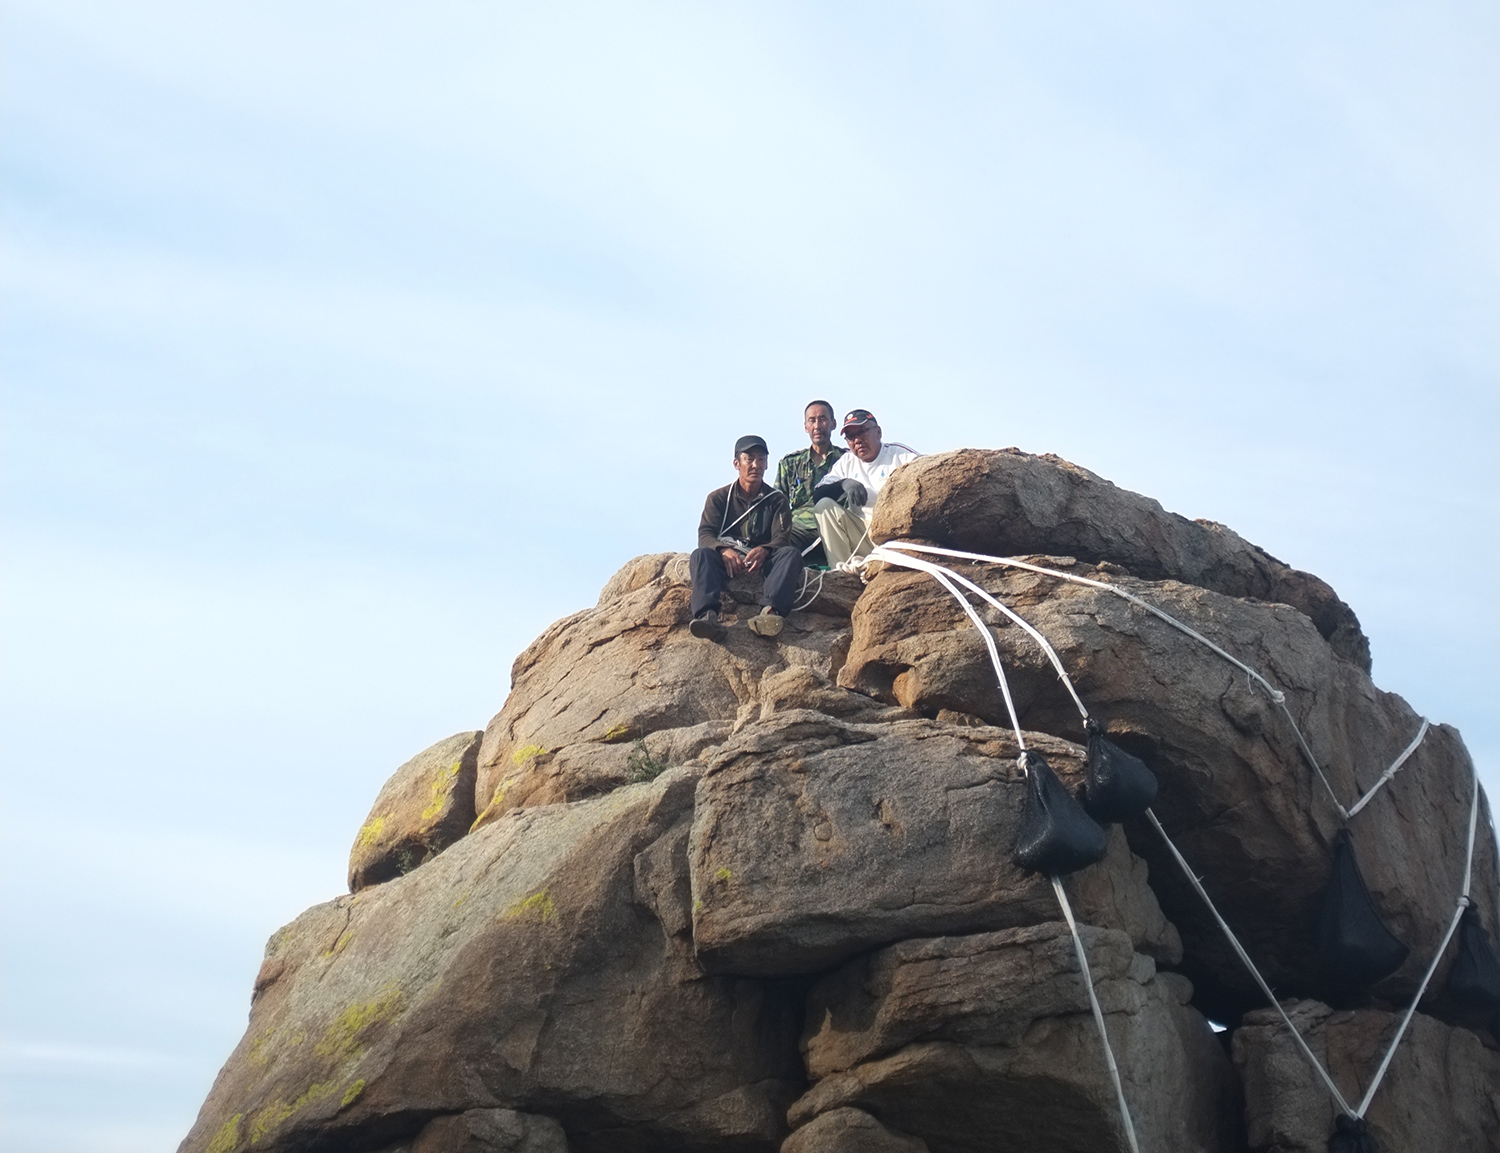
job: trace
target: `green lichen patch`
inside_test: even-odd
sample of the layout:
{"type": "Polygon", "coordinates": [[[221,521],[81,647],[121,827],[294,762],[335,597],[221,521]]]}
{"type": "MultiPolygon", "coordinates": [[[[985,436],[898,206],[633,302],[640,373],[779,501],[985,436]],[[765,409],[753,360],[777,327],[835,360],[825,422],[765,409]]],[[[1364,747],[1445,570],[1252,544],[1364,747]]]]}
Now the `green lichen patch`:
{"type": "Polygon", "coordinates": [[[527,744],[514,751],[511,758],[513,764],[517,769],[522,768],[539,757],[547,754],[549,750],[545,747],[537,744],[527,744]]]}
{"type": "Polygon", "coordinates": [[[633,731],[632,726],[626,723],[617,723],[605,731],[602,739],[604,743],[615,743],[630,737],[633,731]]]}
{"type": "Polygon", "coordinates": [[[314,1047],[314,1052],[336,1064],[358,1056],[363,1052],[366,1033],[376,1025],[392,1017],[404,1007],[406,997],[398,987],[390,985],[374,1000],[349,1006],[334,1020],[314,1047]]]}
{"type": "Polygon", "coordinates": [[[715,874],[715,878],[718,882],[727,884],[732,878],[732,873],[730,869],[726,867],[720,867],[715,874]]]}
{"type": "Polygon", "coordinates": [[[502,919],[522,919],[540,923],[548,922],[556,917],[556,908],[547,890],[543,889],[512,905],[502,914],[502,919]]]}
{"type": "Polygon", "coordinates": [[[206,1153],[231,1153],[239,1141],[239,1127],[244,1114],[237,1113],[224,1122],[207,1146],[206,1153]]]}

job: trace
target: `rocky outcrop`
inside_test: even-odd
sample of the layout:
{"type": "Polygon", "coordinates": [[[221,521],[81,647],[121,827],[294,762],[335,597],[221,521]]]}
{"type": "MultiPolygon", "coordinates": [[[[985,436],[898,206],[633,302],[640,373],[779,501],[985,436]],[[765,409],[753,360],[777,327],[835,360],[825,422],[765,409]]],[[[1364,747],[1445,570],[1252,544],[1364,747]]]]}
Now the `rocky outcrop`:
{"type": "Polygon", "coordinates": [[[607,585],[598,605],[555,623],[517,658],[512,671],[512,691],[501,711],[488,725],[480,752],[477,795],[481,823],[515,808],[593,796],[650,773],[655,765],[685,763],[705,748],[723,741],[734,724],[760,714],[762,681],[794,669],[806,669],[826,679],[837,671],[858,577],[827,573],[810,611],[795,613],[776,642],[752,634],[739,618],[758,612],[759,588],[749,578],[733,582],[724,606],[729,632],[724,645],[695,644],[687,633],[690,586],[685,553],[641,557],[625,566],[607,585]]]}
{"type": "MultiPolygon", "coordinates": [[[[869,948],[905,938],[1008,927],[1056,919],[1057,903],[1048,879],[1018,869],[1009,858],[1023,804],[1024,782],[1015,766],[1016,745],[1010,732],[920,719],[859,723],[796,710],[747,728],[709,755],[699,787],[689,851],[694,901],[693,933],[699,959],[710,970],[770,976],[814,972],[869,948]]],[[[1118,831],[1104,862],[1067,878],[1068,891],[1084,920],[1125,928],[1141,950],[1171,963],[1181,960],[1181,944],[1147,884],[1145,864],[1132,856],[1118,831]]],[[[1079,779],[1082,749],[1035,733],[1032,742],[1066,778],[1079,779]]]]}
{"type": "MultiPolygon", "coordinates": [[[[792,1110],[793,1122],[850,1106],[866,1110],[901,1132],[923,1139],[931,1149],[989,1150],[1000,1134],[1046,1134],[1045,1148],[1064,1150],[1128,1150],[1122,1124],[1066,925],[1054,923],[997,933],[901,942],[830,975],[811,992],[804,1040],[809,1072],[821,1080],[792,1110]]],[[[1157,974],[1152,961],[1132,951],[1128,936],[1116,930],[1085,929],[1084,942],[1141,1148],[1204,1153],[1238,1148],[1237,1088],[1227,1058],[1204,1018],[1186,1005],[1192,988],[1184,978],[1157,974]]]]}
{"type": "Polygon", "coordinates": [[[477,757],[481,732],[464,732],[437,743],[402,765],[382,788],[351,849],[348,875],[350,892],[408,873],[465,835],[475,819],[474,802],[477,757]]]}
{"type": "MultiPolygon", "coordinates": [[[[1295,734],[1280,712],[1241,672],[1201,644],[1109,592],[998,565],[958,566],[1030,622],[1055,647],[1092,716],[1150,763],[1162,782],[1154,808],[1187,859],[1210,878],[1213,895],[1274,986],[1308,996],[1318,992],[1310,930],[1329,877],[1332,839],[1343,822],[1299,749],[1295,734]]],[[[1032,558],[1055,568],[1125,588],[1183,621],[1281,686],[1289,707],[1338,795],[1349,805],[1370,787],[1416,734],[1422,720],[1399,696],[1379,691],[1362,670],[1335,655],[1304,615],[1285,606],[1233,598],[1177,582],[1141,582],[1110,568],[1054,558],[1032,558]]],[[[1435,725],[1404,768],[1349,826],[1365,877],[1389,926],[1412,950],[1406,964],[1378,990],[1394,1002],[1410,996],[1445,931],[1461,886],[1474,768],[1455,729],[1435,725]]],[[[998,724],[1008,719],[983,642],[955,601],[927,575],[893,568],[876,575],[854,612],[852,643],[838,682],[851,689],[927,713],[953,709],[998,724]]],[[[1203,989],[1219,994],[1213,1012],[1229,1018],[1259,1002],[1258,991],[1149,828],[1132,825],[1131,846],[1151,863],[1154,888],[1188,948],[1187,970],[1203,989]]],[[[995,613],[992,629],[1024,727],[1076,739],[1082,736],[1079,713],[1041,649],[1018,628],[995,613]]],[[[1494,835],[1485,819],[1474,868],[1482,907],[1497,909],[1494,835]]]]}
{"type": "Polygon", "coordinates": [[[903,467],[900,480],[880,495],[871,533],[876,541],[905,540],[1000,556],[1044,554],[1117,564],[1132,575],[1149,580],[1174,580],[1225,594],[1289,604],[1307,616],[1337,654],[1369,672],[1370,647],[1352,610],[1319,577],[1291,568],[1222,525],[1166,512],[1157,501],[1120,488],[1087,470],[1055,456],[1035,456],[1012,449],[995,450],[966,449],[924,457],[903,467]]]}
{"type": "Polygon", "coordinates": [[[676,829],[691,817],[695,776],[682,770],[590,801],[524,810],[473,833],[411,874],[309,910],[272,939],[258,980],[248,1031],[216,1083],[184,1150],[299,1149],[316,1141],[335,1148],[373,1149],[414,1132],[436,1115],[497,1108],[543,1113],[564,1123],[574,1150],[768,1148],[780,1141],[785,1109],[804,1077],[795,1050],[801,1003],[797,989],[705,974],[693,958],[684,885],[671,883],[676,829]]]}
{"type": "MultiPolygon", "coordinates": [[[[1475,1033],[1417,1014],[1365,1116],[1381,1150],[1500,1150],[1500,1052],[1486,1047],[1475,1033]]],[[[1244,1081],[1249,1148],[1257,1153],[1324,1153],[1338,1113],[1323,1086],[1315,1079],[1273,1009],[1250,1013],[1233,1039],[1234,1061],[1244,1081]]],[[[1306,1001],[1290,1007],[1290,1015],[1351,1106],[1360,1102],[1400,1023],[1397,1015],[1371,1010],[1336,1012],[1318,1002],[1306,1001]]]]}
{"type": "MultiPolygon", "coordinates": [[[[1090,1153],[1128,1146],[1075,945],[1051,883],[1011,861],[1027,792],[986,649],[969,620],[929,577],[886,565],[812,582],[779,639],[756,637],[743,624],[759,589],[738,581],[722,603],[730,632],[721,645],[688,634],[686,556],[660,553],[625,564],[592,607],[551,626],[514,664],[512,692],[483,734],[461,733],[406,762],[383,788],[350,856],[350,894],[309,910],[271,939],[253,994],[249,1030],[223,1069],[180,1153],[978,1153],[1000,1147],[1090,1153]]],[[[1305,761],[1284,715],[1230,662],[1108,591],[1001,566],[961,566],[1052,640],[1093,717],[1158,775],[1155,811],[1279,991],[1348,1096],[1366,1085],[1451,916],[1462,878],[1473,770],[1456,731],[1435,724],[1409,763],[1348,826],[1377,910],[1412,952],[1395,975],[1331,1008],[1320,1003],[1312,934],[1342,818],[1305,761]]],[[[1029,552],[1050,566],[1124,589],[1175,616],[1273,680],[1345,805],[1371,786],[1419,727],[1409,705],[1374,686],[1355,618],[1322,581],[1291,569],[1219,526],[1187,521],[1064,462],[1009,452],[927,457],[897,471],[877,505],[876,530],[997,555],[1029,552]]],[[[1324,1149],[1335,1111],[1144,819],[1110,828],[1103,859],[1063,879],[1141,1149],[1218,1153],[1324,1149]]],[[[1369,1115],[1383,1148],[1499,1148],[1500,1057],[1490,1007],[1459,1004],[1447,991],[1448,949],[1369,1115]]],[[[985,608],[1028,744],[1075,790],[1085,761],[1080,717],[1051,666],[1023,631],[985,608]]],[[[1485,930],[1497,929],[1496,852],[1487,807],[1482,809],[1472,897],[1485,930]]]]}

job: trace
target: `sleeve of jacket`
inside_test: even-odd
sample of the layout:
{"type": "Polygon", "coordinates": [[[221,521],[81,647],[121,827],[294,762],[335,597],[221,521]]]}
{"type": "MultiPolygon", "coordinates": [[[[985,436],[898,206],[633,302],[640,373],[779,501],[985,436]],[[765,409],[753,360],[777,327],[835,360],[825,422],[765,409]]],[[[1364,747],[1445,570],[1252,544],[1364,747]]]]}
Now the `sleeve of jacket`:
{"type": "Polygon", "coordinates": [[[718,548],[719,527],[722,522],[724,505],[728,495],[728,488],[711,491],[706,499],[698,530],[698,547],[709,548],[718,548]]]}
{"type": "Polygon", "coordinates": [[[776,499],[777,507],[773,515],[771,537],[767,547],[774,548],[784,547],[791,544],[792,521],[790,501],[783,495],[776,499]]]}
{"type": "Polygon", "coordinates": [[[791,488],[792,482],[789,465],[792,459],[792,454],[788,454],[781,459],[778,465],[775,487],[783,493],[790,502],[793,495],[791,488]]]}

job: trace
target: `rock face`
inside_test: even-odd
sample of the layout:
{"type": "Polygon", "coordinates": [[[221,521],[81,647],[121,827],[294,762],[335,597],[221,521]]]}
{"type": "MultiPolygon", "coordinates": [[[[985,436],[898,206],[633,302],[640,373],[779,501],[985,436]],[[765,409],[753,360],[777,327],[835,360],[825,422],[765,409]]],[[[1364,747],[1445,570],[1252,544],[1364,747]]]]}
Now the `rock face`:
{"type": "MultiPolygon", "coordinates": [[[[350,894],[311,909],[272,937],[253,993],[250,1027],[220,1074],[180,1153],[985,1153],[998,1148],[1096,1153],[1129,1146],[1073,939],[1050,881],[1011,862],[1028,790],[985,646],[967,617],[928,576],[889,566],[813,579],[779,639],[755,637],[743,624],[759,588],[736,582],[723,602],[730,635],[717,645],[688,634],[686,556],[662,553],[628,562],[592,607],[554,624],[515,661],[512,692],[486,730],[448,738],[404,764],[381,791],[350,856],[350,894]]],[[[1092,716],[1158,774],[1156,813],[1279,992],[1347,1095],[1358,1098],[1448,925],[1463,873],[1473,769],[1456,731],[1435,724],[1405,767],[1348,825],[1375,907],[1412,953],[1398,972],[1335,1010],[1322,1003],[1312,935],[1342,818],[1302,756],[1286,717],[1232,663],[1106,590],[999,566],[960,566],[1054,643],[1092,716]]],[[[1065,462],[1006,450],[926,457],[897,471],[876,506],[875,533],[996,555],[1029,554],[1051,567],[1121,588],[1177,617],[1273,681],[1346,807],[1376,780],[1417,731],[1419,717],[1369,680],[1368,648],[1352,613],[1324,582],[1288,567],[1221,526],[1188,521],[1065,462]]],[[[1063,879],[1141,1150],[1204,1153],[1322,1151],[1336,1111],[1144,818],[1109,828],[1104,859],[1063,879]]],[[[1500,1052],[1489,1015],[1448,995],[1449,948],[1368,1116],[1382,1148],[1500,1148],[1500,1052]]],[[[984,607],[1030,747],[1077,789],[1085,767],[1081,719],[1051,666],[1024,632],[984,607]]],[[[1472,895],[1487,932],[1500,928],[1493,829],[1482,804],[1472,895]]]]}
{"type": "MultiPolygon", "coordinates": [[[[1451,1027],[1418,1013],[1365,1115],[1380,1150],[1500,1150],[1500,1055],[1469,1030],[1451,1027]]],[[[1308,1075],[1307,1066],[1272,1009],[1250,1013],[1233,1037],[1234,1060],[1244,1080],[1249,1146],[1267,1153],[1324,1153],[1338,1113],[1325,1090],[1308,1075]]],[[[1290,1014],[1351,1105],[1359,1103],[1400,1022],[1396,1015],[1370,1010],[1338,1012],[1311,1000],[1292,1009],[1290,1014]]]]}
{"type": "MultiPolygon", "coordinates": [[[[1047,878],[1019,870],[1009,860],[1026,788],[1015,767],[1016,747],[1012,734],[995,728],[970,728],[921,719],[860,724],[796,710],[747,728],[706,757],[708,767],[698,787],[689,853],[694,901],[693,933],[699,960],[710,970],[772,976],[813,972],[877,945],[914,936],[985,930],[1056,919],[1058,905],[1047,878]]],[[[1111,852],[1101,864],[1067,878],[1069,893],[1084,920],[1125,928],[1140,949],[1171,963],[1181,960],[1181,944],[1147,884],[1145,864],[1131,855],[1117,829],[1111,852]]],[[[1031,745],[1046,752],[1054,768],[1076,780],[1081,773],[1082,749],[1035,733],[1031,745]]]]}
{"type": "Polygon", "coordinates": [[[1305,614],[1338,655],[1370,671],[1369,645],[1352,611],[1323,580],[1284,564],[1222,525],[1167,513],[1158,502],[1120,488],[1082,468],[1055,456],[1034,456],[1014,450],[964,450],[924,457],[905,466],[901,484],[880,499],[871,530],[875,541],[906,540],[992,555],[1048,554],[1119,565],[1132,575],[1149,580],[1174,580],[1226,594],[1288,604],[1305,614]]]}
{"type": "MultiPolygon", "coordinates": [[[[1055,647],[1089,710],[1119,741],[1143,755],[1161,779],[1155,810],[1189,862],[1208,876],[1214,899],[1275,987],[1317,994],[1311,931],[1330,872],[1331,844],[1342,820],[1299,750],[1294,732],[1263,692],[1248,689],[1246,675],[1200,644],[1111,593],[1024,571],[986,565],[960,567],[1039,630],[1055,647]]],[[[1412,740],[1422,720],[1400,697],[1379,691],[1358,667],[1337,657],[1304,615],[1285,606],[1232,598],[1176,582],[1140,582],[1104,567],[1033,557],[1051,566],[1123,587],[1185,622],[1284,688],[1291,711],[1339,796],[1351,805],[1412,740]]],[[[1378,990],[1396,1002],[1409,997],[1444,933],[1462,882],[1474,767],[1454,729],[1435,725],[1402,770],[1349,825],[1367,883],[1388,925],[1412,949],[1406,965],[1378,990]]],[[[1007,717],[983,642],[955,601],[926,574],[891,569],[876,575],[854,612],[852,645],[838,681],[848,688],[925,712],[956,709],[999,724],[1007,717]]],[[[1128,828],[1133,848],[1151,863],[1154,889],[1185,940],[1193,980],[1219,994],[1213,1012],[1232,1016],[1260,1001],[1255,987],[1153,833],[1139,823],[1128,828]]],[[[1023,726],[1075,739],[1082,736],[1079,713],[1034,640],[1000,618],[993,629],[1023,726]]],[[[1486,818],[1476,855],[1477,897],[1487,910],[1497,909],[1494,839],[1486,818]]]]}
{"type": "Polygon", "coordinates": [[[474,820],[474,794],[477,758],[481,732],[464,732],[439,742],[402,765],[383,787],[352,848],[349,865],[349,887],[352,892],[411,871],[465,835],[474,820]]]}

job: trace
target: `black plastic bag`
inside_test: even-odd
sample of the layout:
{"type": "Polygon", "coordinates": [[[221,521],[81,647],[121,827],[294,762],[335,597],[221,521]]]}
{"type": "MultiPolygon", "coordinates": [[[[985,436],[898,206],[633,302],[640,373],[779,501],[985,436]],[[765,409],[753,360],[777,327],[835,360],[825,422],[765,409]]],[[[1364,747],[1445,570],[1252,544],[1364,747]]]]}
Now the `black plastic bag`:
{"type": "Polygon", "coordinates": [[[1373,903],[1360,871],[1348,830],[1343,828],[1335,839],[1332,874],[1323,901],[1317,928],[1317,963],[1324,981],[1333,989],[1351,991],[1364,989],[1396,971],[1406,959],[1410,949],[1389,931],[1373,903]]]}
{"type": "Polygon", "coordinates": [[[1076,871],[1100,860],[1106,852],[1106,836],[1103,828],[1092,819],[1062,784],[1041,754],[1028,750],[1023,756],[1027,776],[1027,797],[1012,858],[1020,867],[1050,875],[1062,875],[1076,871]]]}
{"type": "Polygon", "coordinates": [[[1374,1137],[1369,1132],[1363,1119],[1342,1114],[1336,1119],[1334,1132],[1330,1136],[1327,1145],[1328,1153],[1379,1153],[1374,1137]]]}
{"type": "Polygon", "coordinates": [[[1475,906],[1471,905],[1463,913],[1460,924],[1458,952],[1448,978],[1448,991],[1455,999],[1466,1005],[1493,1011],[1500,1008],[1500,960],[1475,906]]]}
{"type": "Polygon", "coordinates": [[[1086,812],[1099,824],[1118,823],[1142,815],[1155,799],[1158,787],[1157,777],[1140,759],[1126,752],[1107,739],[1096,722],[1090,719],[1087,723],[1088,741],[1084,785],[1080,799],[1086,812]]]}

